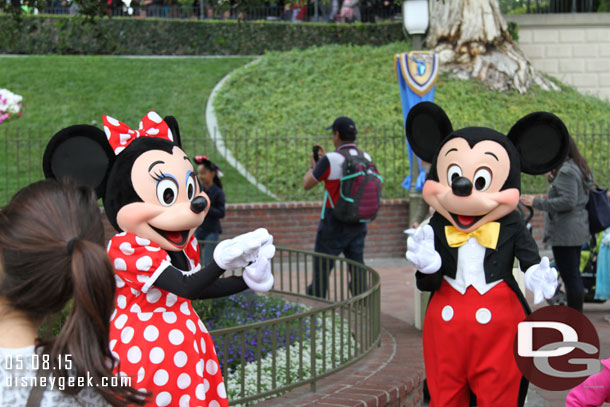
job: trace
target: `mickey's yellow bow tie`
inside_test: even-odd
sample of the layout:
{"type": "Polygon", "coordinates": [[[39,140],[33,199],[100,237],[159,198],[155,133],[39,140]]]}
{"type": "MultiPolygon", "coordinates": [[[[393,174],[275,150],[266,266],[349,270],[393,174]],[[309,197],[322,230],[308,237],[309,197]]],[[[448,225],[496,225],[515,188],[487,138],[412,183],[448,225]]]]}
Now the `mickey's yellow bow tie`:
{"type": "Polygon", "coordinates": [[[466,243],[469,238],[473,237],[483,246],[487,248],[494,249],[496,248],[500,229],[500,222],[490,222],[469,233],[462,232],[453,226],[445,226],[445,233],[447,241],[450,247],[459,247],[466,243]]]}

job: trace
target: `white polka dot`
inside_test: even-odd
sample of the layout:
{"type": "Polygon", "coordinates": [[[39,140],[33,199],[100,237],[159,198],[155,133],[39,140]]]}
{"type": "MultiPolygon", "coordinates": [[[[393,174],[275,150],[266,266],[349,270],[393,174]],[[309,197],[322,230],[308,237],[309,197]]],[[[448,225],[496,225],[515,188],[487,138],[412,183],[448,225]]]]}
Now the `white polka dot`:
{"type": "Polygon", "coordinates": [[[149,119],[157,124],[162,122],[162,118],[154,111],[150,111],[147,115],[148,119],[149,119]]]}
{"type": "Polygon", "coordinates": [[[136,266],[137,270],[142,271],[148,271],[152,266],[153,262],[150,256],[143,256],[136,261],[136,266]]]}
{"type": "Polygon", "coordinates": [[[106,121],[113,126],[115,126],[115,127],[120,125],[120,122],[116,119],[112,117],[106,115],[106,121]]]}
{"type": "Polygon", "coordinates": [[[124,242],[120,244],[119,249],[123,254],[128,255],[128,256],[133,254],[134,252],[134,250],[129,242],[124,242]]]}
{"type": "Polygon", "coordinates": [[[198,384],[196,388],[196,397],[200,400],[205,400],[205,395],[204,388],[203,384],[198,384]]]}
{"type": "Polygon", "coordinates": [[[172,329],[174,330],[171,330],[168,337],[170,342],[174,345],[180,345],[184,340],[184,335],[181,331],[177,329],[172,329]]]}
{"type": "Polygon", "coordinates": [[[119,140],[121,145],[125,145],[131,139],[131,135],[129,134],[119,134],[119,140]]]}
{"type": "Polygon", "coordinates": [[[488,323],[491,321],[492,315],[490,310],[486,308],[481,308],[477,310],[475,317],[478,323],[483,324],[483,325],[488,323]]]}
{"type": "Polygon", "coordinates": [[[111,353],[113,357],[116,362],[115,361],[115,365],[119,363],[118,362],[120,358],[118,354],[114,351],[111,352],[111,353]]]}
{"type": "Polygon", "coordinates": [[[163,369],[159,369],[161,370],[156,371],[153,378],[154,383],[159,386],[163,386],[167,383],[169,379],[169,375],[167,371],[163,369]]]}
{"type": "Polygon", "coordinates": [[[144,337],[147,341],[152,342],[156,340],[159,336],[159,332],[156,326],[152,325],[150,325],[145,328],[144,333],[144,337]]]}
{"type": "Polygon", "coordinates": [[[128,317],[126,316],[128,315],[122,314],[115,320],[114,324],[117,329],[122,329],[127,321],[128,317]]]}
{"type": "Polygon", "coordinates": [[[150,276],[148,275],[143,275],[140,274],[136,275],[136,280],[137,278],[138,282],[145,283],[150,279],[150,276]]]}
{"type": "Polygon", "coordinates": [[[137,304],[133,304],[130,309],[130,312],[134,313],[138,313],[141,312],[141,309],[139,305],[137,304]]]}
{"type": "Polygon", "coordinates": [[[174,363],[177,367],[181,368],[185,366],[188,360],[188,358],[185,352],[183,351],[178,351],[174,356],[174,363]]]}
{"type": "Polygon", "coordinates": [[[179,375],[177,381],[177,385],[179,388],[184,390],[185,389],[190,385],[191,381],[191,380],[190,376],[186,373],[183,373],[179,375]]]}
{"type": "Polygon", "coordinates": [[[150,361],[155,364],[159,364],[163,361],[164,357],[164,353],[163,349],[159,347],[154,347],[156,348],[151,349],[149,356],[150,361]]]}
{"type": "Polygon", "coordinates": [[[124,344],[128,344],[133,338],[135,331],[132,327],[125,327],[121,332],[121,340],[124,344]]]}
{"type": "Polygon", "coordinates": [[[113,350],[115,345],[116,345],[117,341],[118,340],[115,339],[111,340],[109,344],[109,349],[112,351],[113,350]]]}
{"type": "Polygon", "coordinates": [[[146,297],[147,301],[152,304],[152,303],[156,303],[160,299],[162,294],[160,290],[156,288],[152,288],[147,292],[146,297]]]}
{"type": "Polygon", "coordinates": [[[196,239],[192,239],[191,244],[194,250],[197,250],[198,246],[198,240],[196,239]]]}
{"type": "Polygon", "coordinates": [[[125,149],[125,147],[117,147],[114,151],[115,155],[117,155],[125,149]]]}
{"type": "Polygon", "coordinates": [[[110,321],[112,321],[115,317],[117,312],[116,307],[113,311],[112,315],[111,313],[110,321]]]}
{"type": "Polygon", "coordinates": [[[166,308],[164,307],[158,307],[152,312],[166,312],[166,308]]]}
{"type": "Polygon", "coordinates": [[[153,317],[153,313],[151,312],[141,312],[137,314],[139,320],[145,322],[149,320],[153,317]]]}
{"type": "Polygon", "coordinates": [[[218,401],[214,400],[212,400],[208,405],[208,407],[220,407],[220,405],[218,401]]]}
{"type": "Polygon", "coordinates": [[[117,270],[121,271],[125,271],[127,270],[127,266],[125,261],[124,260],[120,258],[116,258],[114,261],[114,268],[117,270]]]}
{"type": "Polygon", "coordinates": [[[447,322],[451,320],[452,319],[454,315],[454,311],[452,307],[448,305],[442,309],[441,315],[443,320],[447,322]]]}
{"type": "Polygon", "coordinates": [[[203,333],[207,333],[208,332],[205,326],[201,320],[199,320],[198,323],[200,329],[203,333]]]}
{"type": "Polygon", "coordinates": [[[150,240],[146,239],[136,236],[135,239],[136,243],[141,246],[147,246],[150,244],[150,240]]]}
{"type": "Polygon", "coordinates": [[[204,387],[204,393],[207,393],[208,392],[210,388],[210,384],[208,380],[206,379],[205,378],[203,383],[204,387]]]}
{"type": "Polygon", "coordinates": [[[115,274],[116,287],[121,288],[125,286],[125,282],[122,280],[120,276],[116,275],[115,274]]]}
{"type": "Polygon", "coordinates": [[[159,129],[155,128],[148,128],[146,132],[148,135],[155,136],[159,134],[159,129]]]}
{"type": "Polygon", "coordinates": [[[154,252],[160,251],[161,248],[160,247],[146,246],[145,249],[149,251],[154,252]]]}
{"type": "Polygon", "coordinates": [[[143,367],[140,367],[137,374],[137,383],[139,383],[144,379],[145,375],[145,371],[143,367]]]}
{"type": "Polygon", "coordinates": [[[189,319],[189,320],[186,321],[186,325],[190,332],[191,331],[194,335],[196,332],[196,327],[193,321],[189,319]]]}
{"type": "Polygon", "coordinates": [[[141,356],[142,356],[140,348],[137,346],[132,346],[128,351],[127,355],[127,359],[133,364],[137,363],[141,360],[141,356]]]}
{"type": "Polygon", "coordinates": [[[218,384],[217,388],[217,392],[218,396],[222,398],[227,398],[225,386],[223,382],[222,382],[218,384]]]}
{"type": "Polygon", "coordinates": [[[156,402],[159,407],[164,407],[170,405],[172,398],[170,393],[168,392],[160,392],[155,399],[156,402]]]}
{"type": "Polygon", "coordinates": [[[168,135],[169,140],[174,141],[173,132],[172,134],[171,129],[168,128],[167,133],[167,137],[168,135]]]}
{"type": "Polygon", "coordinates": [[[175,294],[171,293],[168,293],[167,297],[166,295],[166,306],[169,307],[173,306],[176,302],[177,302],[178,298],[175,294]]]}
{"type": "Polygon", "coordinates": [[[171,324],[175,323],[177,319],[177,317],[175,313],[173,312],[164,312],[163,315],[163,319],[166,323],[171,324]]]}
{"type": "Polygon", "coordinates": [[[127,232],[122,232],[117,234],[114,236],[121,237],[126,236],[127,232]]]}
{"type": "Polygon", "coordinates": [[[200,339],[201,351],[204,355],[205,354],[207,349],[206,348],[206,343],[204,338],[202,338],[200,339]]]}
{"type": "Polygon", "coordinates": [[[211,375],[215,375],[218,371],[218,365],[214,360],[210,359],[209,359],[206,364],[206,369],[207,373],[211,375]]]}
{"type": "Polygon", "coordinates": [[[198,376],[203,377],[204,365],[204,361],[201,359],[197,362],[196,367],[196,372],[198,376]]]}
{"type": "MultiPolygon", "coordinates": [[[[133,295],[137,297],[140,293],[139,291],[135,289],[130,287],[130,290],[133,295]]],[[[133,281],[126,279],[127,282],[131,283],[133,281]]]]}
{"type": "Polygon", "coordinates": [[[190,396],[188,395],[182,395],[179,401],[179,407],[189,407],[190,405],[190,396]]]}
{"type": "Polygon", "coordinates": [[[197,344],[197,340],[195,339],[193,342],[193,346],[196,353],[199,353],[199,348],[197,344]]]}
{"type": "Polygon", "coordinates": [[[127,301],[126,297],[123,295],[118,295],[117,298],[117,306],[122,309],[123,309],[126,307],[127,301]]]}
{"type": "Polygon", "coordinates": [[[104,126],[104,131],[106,135],[108,141],[110,139],[111,135],[110,129],[106,126],[104,126]]]}
{"type": "Polygon", "coordinates": [[[190,315],[191,311],[190,311],[188,302],[184,301],[180,306],[180,310],[183,314],[188,315],[190,315]]]}

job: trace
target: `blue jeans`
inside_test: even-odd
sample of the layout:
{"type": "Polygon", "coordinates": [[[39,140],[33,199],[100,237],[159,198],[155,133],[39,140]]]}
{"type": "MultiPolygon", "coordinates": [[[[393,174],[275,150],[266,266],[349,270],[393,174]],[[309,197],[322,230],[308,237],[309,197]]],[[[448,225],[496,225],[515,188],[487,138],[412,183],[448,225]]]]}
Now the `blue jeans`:
{"type": "MultiPolygon", "coordinates": [[[[215,242],[219,242],[219,233],[206,233],[202,231],[199,227],[195,232],[195,236],[198,240],[202,240],[215,242]]],[[[212,262],[213,256],[213,249],[215,248],[215,244],[204,244],[203,251],[203,268],[212,262]]]]}
{"type": "MultiPolygon", "coordinates": [[[[362,263],[367,228],[366,224],[346,224],[335,219],[332,214],[332,209],[326,207],[325,218],[320,220],[317,232],[314,252],[322,253],[337,256],[343,253],[346,258],[362,263]]],[[[314,257],[313,282],[307,287],[307,294],[326,299],[328,288],[328,279],[334,265],[334,261],[319,257],[314,257]]],[[[349,289],[354,296],[363,292],[366,288],[365,272],[348,266],[348,271],[350,276],[349,289]]]]}

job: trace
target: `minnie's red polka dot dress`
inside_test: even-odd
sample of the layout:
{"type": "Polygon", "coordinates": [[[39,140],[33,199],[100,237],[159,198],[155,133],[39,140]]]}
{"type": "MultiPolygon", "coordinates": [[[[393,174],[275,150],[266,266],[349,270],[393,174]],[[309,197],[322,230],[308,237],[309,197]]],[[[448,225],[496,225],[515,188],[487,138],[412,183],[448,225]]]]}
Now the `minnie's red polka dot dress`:
{"type": "MultiPolygon", "coordinates": [[[[111,239],[108,246],[108,253],[114,265],[116,284],[116,309],[111,318],[110,349],[120,362],[120,374],[132,377],[131,386],[153,393],[148,406],[183,406],[228,407],[224,383],[211,337],[191,305],[191,301],[154,286],[154,281],[170,263],[168,253],[155,243],[129,233],[119,233],[111,239]]],[[[196,273],[201,269],[199,248],[196,238],[192,237],[185,251],[192,269],[184,274],[196,273]]]]}

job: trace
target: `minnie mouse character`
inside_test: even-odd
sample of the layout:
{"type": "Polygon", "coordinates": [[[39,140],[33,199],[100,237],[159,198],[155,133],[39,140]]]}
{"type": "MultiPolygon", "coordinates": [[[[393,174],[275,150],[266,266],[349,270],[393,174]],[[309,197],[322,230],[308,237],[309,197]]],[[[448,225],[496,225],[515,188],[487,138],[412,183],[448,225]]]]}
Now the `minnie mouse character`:
{"type": "Polygon", "coordinates": [[[407,258],[415,265],[417,286],[420,290],[433,292],[425,315],[423,335],[424,354],[427,382],[431,398],[430,407],[469,406],[470,391],[476,395],[479,407],[505,407],[523,405],[528,383],[522,376],[513,357],[513,344],[518,324],[531,311],[512,274],[514,258],[518,259],[525,276],[526,287],[534,292],[536,304],[553,295],[557,284],[557,272],[549,266],[548,258],[540,258],[535,241],[525,227],[516,209],[519,202],[521,172],[539,175],[559,165],[567,154],[568,132],[561,120],[550,113],[541,112],[529,114],[517,122],[506,136],[488,128],[470,127],[454,131],[449,119],[440,107],[430,102],[422,102],[411,109],[406,121],[406,136],[414,152],[423,160],[433,163],[422,192],[424,200],[436,211],[429,223],[408,240],[407,258]]]}
{"type": "Polygon", "coordinates": [[[201,189],[190,161],[181,148],[178,123],[171,115],[163,119],[152,110],[143,118],[137,131],[109,116],[103,116],[104,131],[88,125],[74,125],[59,131],[50,141],[45,152],[43,166],[46,177],[59,179],[68,176],[83,184],[93,187],[103,200],[104,208],[110,222],[118,232],[108,243],[108,254],[113,262],[117,289],[115,301],[116,309],[111,319],[110,348],[118,362],[117,371],[132,378],[132,387],[152,393],[151,406],[228,406],[224,384],[211,337],[191,305],[191,300],[221,297],[240,292],[250,287],[256,291],[268,291],[274,283],[269,261],[274,254],[272,236],[263,228],[220,243],[214,251],[213,261],[203,269],[200,265],[199,245],[192,233],[202,222],[209,208],[209,199],[201,189]],[[243,275],[220,278],[225,270],[243,268],[243,275]]]}

